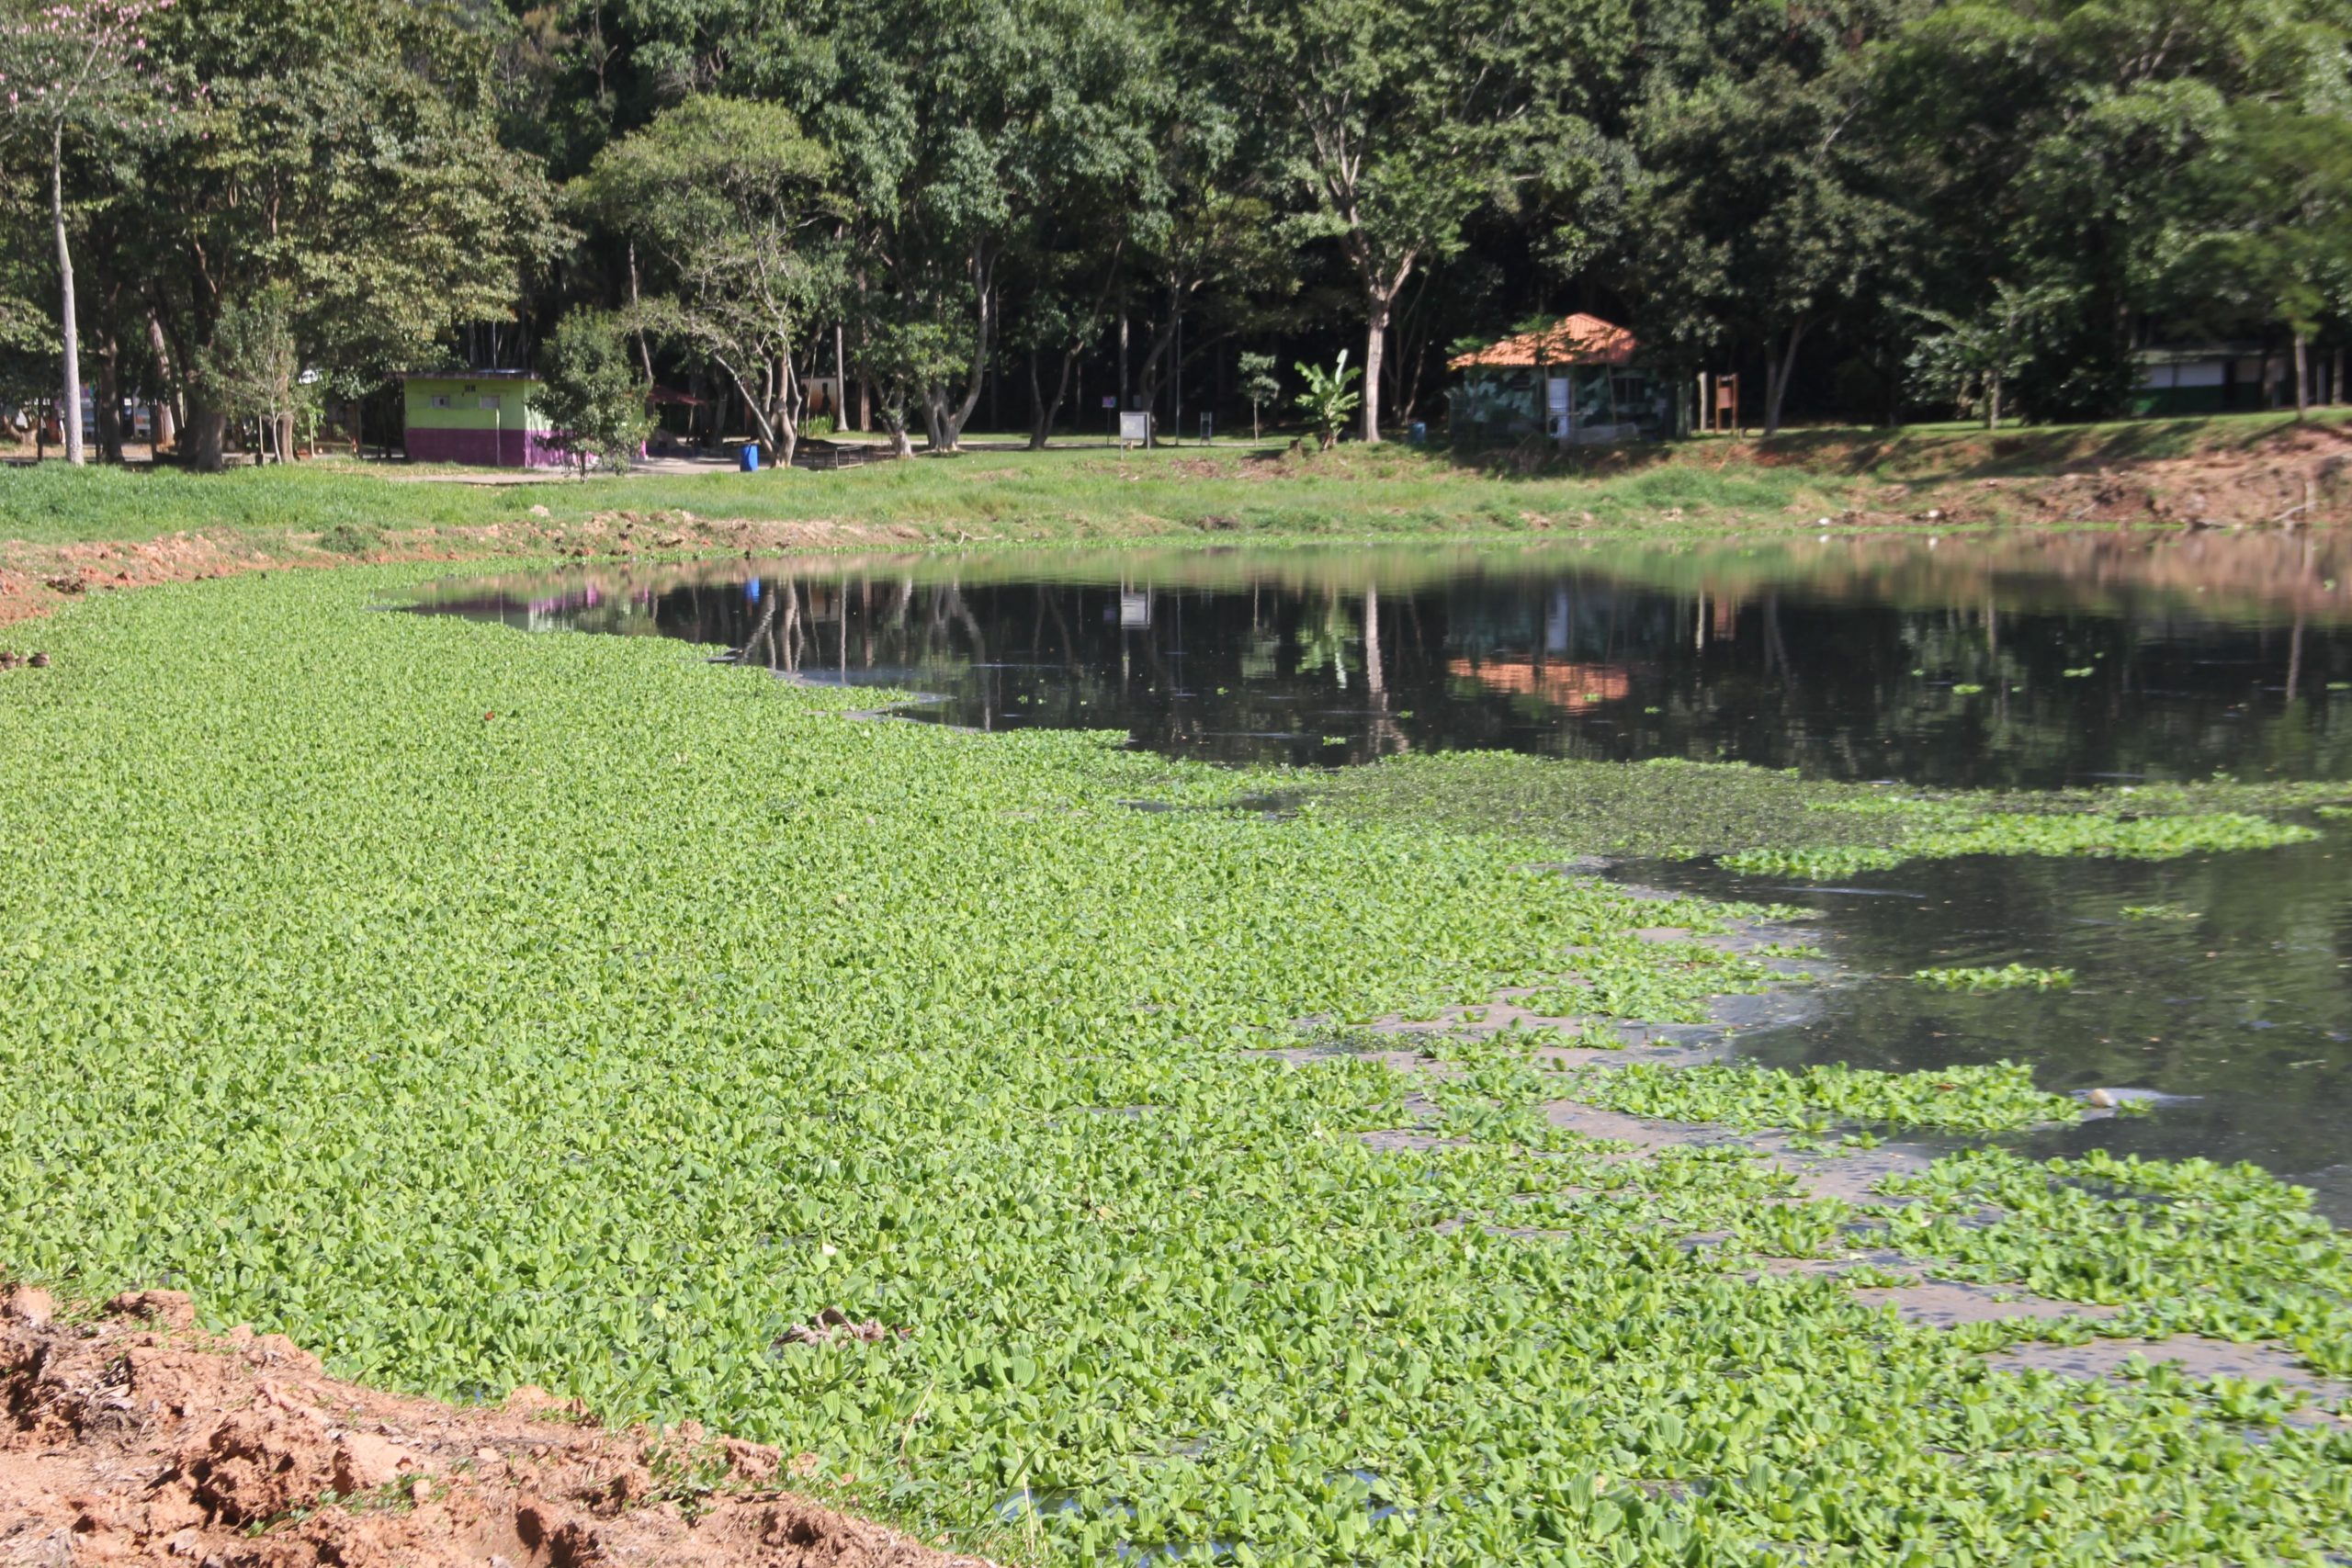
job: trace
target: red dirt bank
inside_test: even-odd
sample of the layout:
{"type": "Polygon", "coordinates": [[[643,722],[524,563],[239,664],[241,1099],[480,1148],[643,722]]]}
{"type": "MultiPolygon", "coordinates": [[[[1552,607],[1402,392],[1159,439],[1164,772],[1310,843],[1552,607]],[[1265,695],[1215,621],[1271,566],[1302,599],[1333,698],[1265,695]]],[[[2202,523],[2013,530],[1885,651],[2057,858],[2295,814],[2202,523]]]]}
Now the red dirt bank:
{"type": "Polygon", "coordinates": [[[780,1492],[775,1483],[815,1465],[760,1445],[707,1438],[692,1425],[662,1433],[605,1430],[535,1390],[517,1390],[503,1408],[461,1408],[368,1390],[325,1377],[317,1359],[281,1337],[198,1332],[187,1296],[155,1291],[118,1297],[97,1321],[59,1322],[45,1292],[17,1286],[0,1308],[0,1568],[74,1568],[96,1563],[170,1565],[174,1568],[988,1568],[780,1492]]]}

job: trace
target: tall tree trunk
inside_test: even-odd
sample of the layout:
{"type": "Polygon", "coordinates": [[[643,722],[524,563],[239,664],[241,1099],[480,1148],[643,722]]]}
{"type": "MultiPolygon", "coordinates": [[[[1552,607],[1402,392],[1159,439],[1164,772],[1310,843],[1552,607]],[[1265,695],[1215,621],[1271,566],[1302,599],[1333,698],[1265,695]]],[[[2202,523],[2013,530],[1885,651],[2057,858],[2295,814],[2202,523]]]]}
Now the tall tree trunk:
{"type": "Polygon", "coordinates": [[[1996,432],[1999,429],[2002,409],[2003,378],[1996,369],[1987,378],[1987,430],[1996,432]]]}
{"type": "Polygon", "coordinates": [[[1387,331],[1395,292],[1374,289],[1368,292],[1368,320],[1363,372],[1362,412],[1363,439],[1367,446],[1380,443],[1380,385],[1387,331]]]}
{"type": "Polygon", "coordinates": [[[962,396],[950,410],[943,392],[940,412],[945,450],[957,450],[962,432],[978,403],[992,360],[996,324],[993,282],[994,255],[982,247],[975,250],[969,265],[978,317],[974,357],[962,396]]]}
{"type": "Polygon", "coordinates": [[[1044,398],[1037,376],[1035,354],[1030,356],[1029,372],[1034,415],[1029,446],[1033,451],[1046,448],[1069,388],[1074,364],[1080,350],[1072,346],[1061,355],[1057,384],[1050,400],[1044,398]]]}
{"type": "MultiPolygon", "coordinates": [[[[627,257],[633,315],[641,311],[641,301],[639,264],[634,238],[628,240],[627,257]]],[[[642,371],[649,388],[654,382],[654,372],[648,341],[639,313],[635,333],[642,371]]]]}
{"type": "Polygon", "coordinates": [[[95,423],[101,461],[121,465],[125,457],[117,345],[109,333],[100,343],[96,370],[95,423]]]}
{"type": "Polygon", "coordinates": [[[1175,340],[1181,318],[1174,305],[1175,296],[1171,290],[1171,307],[1168,316],[1153,328],[1147,352],[1136,377],[1136,402],[1157,415],[1162,381],[1162,368],[1175,340]]]}
{"type": "Polygon", "coordinates": [[[2292,346],[2296,412],[2298,422],[2306,419],[2309,413],[2310,388],[2307,336],[2300,331],[2293,334],[2292,346]]]}
{"type": "Polygon", "coordinates": [[[146,320],[149,345],[157,368],[157,386],[153,389],[153,397],[151,418],[151,456],[159,457],[164,449],[175,446],[177,426],[172,364],[161,321],[151,312],[146,320]]]}
{"type": "Polygon", "coordinates": [[[207,407],[198,396],[191,395],[187,425],[182,434],[181,451],[188,466],[201,472],[220,472],[225,468],[227,416],[220,411],[207,407]]]}
{"type": "Polygon", "coordinates": [[[799,379],[795,361],[788,347],[781,357],[779,393],[775,416],[771,423],[777,442],[776,458],[779,468],[789,469],[797,454],[798,431],[795,410],[799,394],[799,379]]]}
{"type": "Polygon", "coordinates": [[[1781,428],[1784,400],[1799,346],[1810,324],[1807,320],[1800,319],[1790,327],[1784,348],[1775,356],[1768,347],[1767,369],[1768,380],[1764,434],[1768,437],[1776,435],[1781,428]]]}
{"type": "Polygon", "coordinates": [[[77,315],[74,271],[62,202],[62,119],[52,122],[51,197],[55,246],[60,277],[64,405],[62,411],[66,462],[80,467],[85,460],[81,403],[82,399],[77,315]]]}
{"type": "MultiPolygon", "coordinates": [[[[719,355],[714,355],[710,356],[724,373],[735,395],[741,400],[763,447],[773,450],[775,445],[775,435],[760,400],[753,397],[732,365],[719,355]]],[[[719,434],[723,435],[723,423],[719,434]]]]}

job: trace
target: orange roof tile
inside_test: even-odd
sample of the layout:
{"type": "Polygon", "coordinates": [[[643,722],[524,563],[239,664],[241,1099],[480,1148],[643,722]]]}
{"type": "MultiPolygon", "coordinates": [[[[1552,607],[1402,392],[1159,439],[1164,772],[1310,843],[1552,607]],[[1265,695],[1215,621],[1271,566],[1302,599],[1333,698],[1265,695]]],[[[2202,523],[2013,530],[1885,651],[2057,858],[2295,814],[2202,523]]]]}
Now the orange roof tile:
{"type": "Polygon", "coordinates": [[[1532,367],[1540,362],[1546,365],[1588,364],[1625,365],[1638,347],[1634,337],[1623,328],[1585,313],[1568,315],[1552,329],[1509,337],[1480,350],[1454,357],[1449,364],[1454,370],[1475,367],[1509,368],[1532,367]]]}

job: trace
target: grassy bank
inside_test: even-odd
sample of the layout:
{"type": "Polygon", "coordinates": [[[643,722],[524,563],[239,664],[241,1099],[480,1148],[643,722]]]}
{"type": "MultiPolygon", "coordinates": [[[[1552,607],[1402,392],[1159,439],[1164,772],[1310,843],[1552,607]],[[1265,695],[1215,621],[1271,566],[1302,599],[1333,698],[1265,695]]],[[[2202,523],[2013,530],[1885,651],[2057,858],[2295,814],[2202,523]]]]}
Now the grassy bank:
{"type": "MultiPolygon", "coordinates": [[[[1579,529],[1815,526],[1820,522],[1919,520],[1935,511],[1940,524],[2041,518],[2018,483],[2057,475],[2177,462],[2263,463],[2273,446],[2314,439],[2280,414],[2037,429],[1995,435],[1965,427],[1800,432],[1768,443],[1720,440],[1556,455],[1544,448],[1460,454],[1396,446],[1315,454],[1243,446],[1183,446],[1123,455],[1086,445],[1034,452],[992,449],[829,472],[662,475],[501,486],[414,478],[402,468],[326,462],[200,476],[175,470],[68,469],[61,463],[0,472],[0,542],[138,541],[185,531],[285,541],[335,534],[361,552],[382,532],[577,525],[604,513],[691,513],[701,518],[898,529],[916,538],[1114,539],[1175,533],[1374,536],[1438,532],[1539,533],[1579,529]]],[[[2109,510],[2077,509],[2074,521],[2147,509],[2118,499],[2109,510]]]]}
{"type": "Polygon", "coordinates": [[[576,525],[602,513],[686,511],[707,518],[910,529],[927,536],[1125,537],[1183,530],[1362,535],[1463,529],[1517,531],[1647,517],[1676,508],[1754,514],[1819,502],[1847,486],[1801,470],[1712,469],[1684,463],[1516,477],[1399,448],[1293,457],[1281,450],[1171,449],[1122,456],[1098,447],[1073,447],[1039,452],[978,451],[841,470],[638,476],[514,485],[399,479],[396,472],[324,464],[200,476],[172,470],[68,471],[61,465],[0,474],[0,536],[37,543],[144,538],[176,531],[230,530],[251,535],[315,533],[330,529],[471,529],[546,520],[576,525]]]}
{"type": "MultiPolygon", "coordinates": [[[[474,624],[368,613],[416,568],[176,585],[83,604],[43,629],[52,666],[0,676],[0,841],[10,846],[0,953],[0,1269],[95,1296],[134,1282],[189,1288],[213,1320],[288,1331],[345,1374],[464,1398],[534,1382],[615,1416],[685,1417],[821,1457],[819,1477],[861,1505],[1022,1559],[1103,1562],[1120,1542],[1276,1562],[2296,1561],[2352,1550],[2352,1431],[2291,1423],[2280,1394],[2159,1374],[2113,1386],[1989,1372],[1980,1352],[2018,1337],[2087,1335],[2085,1321],[2016,1319],[1954,1331],[1899,1321],[1825,1272],[1752,1278],[1770,1259],[1841,1257],[1857,1212],[1733,1149],[1624,1153],[1552,1125],[1532,1043],[1449,1041],[1442,1081],[1346,1053],[1299,1064],[1255,1048],[1298,1043],[1301,1021],[1428,1015],[1515,985],[1560,987],[1594,1017],[1669,1018],[1767,977],[1758,964],[1637,930],[1719,925],[1727,909],[1649,902],[1527,865],[1537,842],[1569,851],[1670,824],[1544,811],[1552,780],[1488,784],[1535,802],[1508,834],[1412,797],[1450,792],[1440,771],[1392,774],[1397,794],[1298,813],[1133,810],[1139,797],[1207,807],[1289,780],[1177,765],[1069,732],[987,737],[841,717],[852,695],[797,689],[649,638],[526,637],[474,624]],[[793,1334],[833,1306],[892,1329],[876,1342],[793,1334]]],[[[2123,1309],[2103,1330],[2278,1339],[2323,1371],[2352,1374],[2352,1246],[2260,1172],[2092,1160],[2051,1169],[1989,1154],[1947,1159],[1913,1183],[1885,1242],[1934,1269],[2123,1309]]],[[[1691,1079],[1713,1114],[1781,1105],[1887,1124],[1992,1128],[2068,1112],[2009,1071],[1914,1080],[1855,1074],[1691,1079]]],[[[1757,849],[1804,844],[1804,799],[1759,817],[1736,780],[1709,829],[1757,849]]],[[[1894,848],[1967,825],[1852,817],[1894,848]]]]}

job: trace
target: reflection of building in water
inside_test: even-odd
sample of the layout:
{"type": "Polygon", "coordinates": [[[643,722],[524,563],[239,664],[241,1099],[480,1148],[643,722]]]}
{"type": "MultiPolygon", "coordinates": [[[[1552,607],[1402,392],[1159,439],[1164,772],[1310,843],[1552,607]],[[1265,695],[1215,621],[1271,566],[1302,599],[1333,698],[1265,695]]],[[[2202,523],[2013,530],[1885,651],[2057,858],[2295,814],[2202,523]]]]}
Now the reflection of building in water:
{"type": "Polygon", "coordinates": [[[1742,604],[1736,596],[1716,598],[1712,604],[1712,634],[1715,640],[1722,641],[1731,640],[1736,636],[1738,621],[1742,604]]]}
{"type": "Polygon", "coordinates": [[[1448,661],[1449,673],[1510,694],[1529,695],[1564,709],[1593,702],[1620,700],[1631,694],[1632,676],[1629,668],[1622,664],[1589,662],[1555,663],[1508,660],[1477,660],[1458,658],[1448,661]]]}

